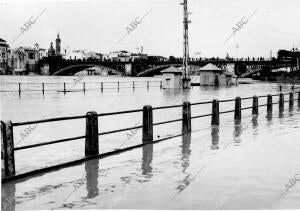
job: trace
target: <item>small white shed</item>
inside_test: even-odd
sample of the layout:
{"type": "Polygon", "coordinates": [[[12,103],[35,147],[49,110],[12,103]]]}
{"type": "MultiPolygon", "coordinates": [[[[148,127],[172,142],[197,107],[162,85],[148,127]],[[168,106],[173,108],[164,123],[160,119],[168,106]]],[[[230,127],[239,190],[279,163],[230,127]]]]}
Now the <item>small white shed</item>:
{"type": "Polygon", "coordinates": [[[214,65],[210,63],[197,70],[199,76],[193,76],[195,77],[199,77],[200,79],[199,81],[201,86],[205,85],[212,86],[227,86],[235,84],[237,84],[237,77],[235,74],[228,71],[225,71],[215,65],[214,65]]]}
{"type": "Polygon", "coordinates": [[[164,89],[177,89],[182,88],[182,77],[183,71],[173,66],[172,66],[160,72],[163,74],[163,82],[162,84],[164,89]]]}

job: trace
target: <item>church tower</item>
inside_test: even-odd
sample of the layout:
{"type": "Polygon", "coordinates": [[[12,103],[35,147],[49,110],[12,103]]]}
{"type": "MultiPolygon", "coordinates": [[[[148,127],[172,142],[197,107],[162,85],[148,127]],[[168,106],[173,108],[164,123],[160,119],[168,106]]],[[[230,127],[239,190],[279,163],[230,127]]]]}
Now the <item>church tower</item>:
{"type": "Polygon", "coordinates": [[[59,36],[59,32],[57,35],[56,42],[56,56],[62,55],[61,54],[61,40],[59,36]]]}

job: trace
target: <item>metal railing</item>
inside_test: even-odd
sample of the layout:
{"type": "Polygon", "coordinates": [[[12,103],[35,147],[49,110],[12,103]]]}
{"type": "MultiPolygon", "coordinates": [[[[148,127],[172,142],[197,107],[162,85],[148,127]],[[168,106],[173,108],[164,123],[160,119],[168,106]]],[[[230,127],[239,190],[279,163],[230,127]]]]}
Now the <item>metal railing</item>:
{"type": "Polygon", "coordinates": [[[101,90],[102,93],[105,90],[109,90],[113,89],[117,90],[124,89],[129,89],[146,88],[148,89],[152,87],[158,87],[162,90],[162,82],[161,80],[153,81],[112,81],[90,82],[71,82],[53,83],[49,82],[45,83],[24,83],[6,82],[3,84],[7,84],[16,85],[15,90],[0,90],[2,92],[19,92],[19,96],[22,92],[41,92],[44,96],[45,92],[61,92],[65,93],[70,92],[75,92],[80,91],[84,92],[92,90],[101,90]],[[24,85],[31,85],[38,86],[41,88],[39,89],[24,89],[24,85]],[[61,88],[57,89],[49,89],[50,85],[54,86],[53,85],[61,86],[61,88]],[[88,88],[87,87],[88,84],[94,84],[94,87],[88,88]],[[80,84],[82,88],[74,88],[79,86],[80,84]],[[108,84],[113,85],[111,86],[107,86],[108,84]],[[122,84],[126,84],[123,87],[122,84]]]}
{"type": "Polygon", "coordinates": [[[296,100],[294,97],[295,92],[248,97],[243,98],[237,97],[235,99],[221,100],[217,100],[195,103],[185,102],[181,105],[165,106],[157,107],[145,106],[141,109],[104,113],[89,112],[85,115],[77,116],[54,118],[33,121],[21,122],[15,122],[9,121],[5,122],[1,121],[1,134],[3,143],[1,143],[3,155],[2,156],[2,163],[4,164],[2,167],[2,182],[6,182],[11,180],[18,179],[37,174],[59,169],[63,167],[79,164],[85,161],[96,158],[101,158],[134,149],[148,144],[152,144],[187,134],[191,132],[191,120],[211,116],[211,125],[220,125],[220,114],[234,113],[234,120],[241,120],[242,116],[242,111],[252,109],[252,114],[257,116],[259,107],[267,107],[268,114],[271,114],[273,109],[273,105],[279,104],[279,112],[283,112],[285,102],[289,102],[290,107],[294,106],[294,101],[297,100],[300,107],[300,92],[298,92],[298,97],[296,100]],[[15,161],[14,152],[27,149],[48,145],[72,141],[81,139],[85,139],[85,155],[83,158],[68,162],[28,172],[16,175],[15,170],[15,161]],[[19,147],[14,147],[13,128],[20,126],[53,122],[74,120],[77,119],[86,119],[86,130],[85,135],[35,144],[19,147]],[[132,146],[100,154],[99,153],[99,136],[127,131],[137,129],[142,129],[142,143],[132,146]],[[142,113],[143,115],[143,124],[137,126],[102,132],[98,133],[98,121],[99,117],[136,113],[142,113]],[[156,140],[153,139],[153,127],[155,126],[167,124],[176,122],[182,122],[182,132],[179,134],[156,140]],[[182,118],[158,122],[153,123],[153,111],[182,107],[182,118]],[[191,106],[207,105],[208,104],[212,104],[212,112],[207,114],[192,116],[191,111],[191,106]],[[235,109],[219,112],[219,103],[235,102],[235,109]],[[252,106],[246,107],[241,106],[243,100],[252,100],[253,100],[252,106]],[[267,98],[267,103],[259,105],[259,98],[267,98]],[[273,97],[279,97],[278,102],[273,102],[273,97]],[[289,100],[285,101],[284,98],[285,95],[289,95],[289,100]]]}

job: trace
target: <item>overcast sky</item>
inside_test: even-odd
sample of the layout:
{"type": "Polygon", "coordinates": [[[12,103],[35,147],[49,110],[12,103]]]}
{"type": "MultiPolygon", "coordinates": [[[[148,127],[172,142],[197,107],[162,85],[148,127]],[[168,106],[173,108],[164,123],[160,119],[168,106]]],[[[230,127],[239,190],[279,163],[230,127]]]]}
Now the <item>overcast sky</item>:
{"type": "MultiPolygon", "coordinates": [[[[144,52],[152,55],[175,56],[181,56],[183,51],[183,9],[179,0],[137,0],[59,1],[22,1],[0,0],[0,38],[5,39],[12,48],[19,46],[32,46],[37,43],[43,48],[49,48],[50,42],[55,40],[58,31],[62,41],[62,47],[68,46],[72,49],[79,49],[107,53],[111,51],[122,49],[136,52],[138,47],[143,46],[144,52]],[[14,42],[13,41],[21,32],[21,28],[29,19],[33,20],[42,12],[43,12],[29,28],[14,42]],[[146,16],[136,28],[128,34],[126,28],[138,17],[138,22],[145,14],[146,16]],[[122,41],[117,43],[126,33],[127,35],[122,41]]],[[[203,57],[225,57],[227,52],[233,57],[238,56],[261,56],[268,57],[271,49],[274,57],[279,49],[290,49],[294,46],[300,48],[300,0],[188,0],[191,22],[189,30],[190,56],[194,56],[197,51],[203,57]],[[253,14],[246,23],[234,35],[233,27],[244,17],[244,21],[253,14]],[[228,41],[224,43],[224,40],[233,35],[228,41]]]]}

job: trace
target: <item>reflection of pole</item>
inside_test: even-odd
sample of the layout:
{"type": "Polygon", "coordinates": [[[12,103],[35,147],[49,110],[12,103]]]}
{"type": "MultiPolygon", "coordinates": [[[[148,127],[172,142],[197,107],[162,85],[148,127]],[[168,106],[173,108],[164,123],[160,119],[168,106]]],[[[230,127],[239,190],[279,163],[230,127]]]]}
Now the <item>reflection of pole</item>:
{"type": "Polygon", "coordinates": [[[183,67],[184,71],[183,84],[183,88],[185,89],[190,88],[190,81],[188,69],[189,50],[188,37],[188,25],[190,22],[188,19],[188,14],[189,16],[188,9],[187,0],[184,0],[184,2],[180,4],[183,5],[184,13],[184,18],[183,22],[184,26],[184,33],[183,35],[184,39],[184,43],[183,50],[184,48],[183,55],[183,67]]]}
{"type": "Polygon", "coordinates": [[[86,181],[87,198],[94,198],[98,196],[99,194],[98,184],[99,170],[99,159],[94,159],[96,160],[89,161],[85,163],[86,181]]]}

